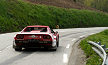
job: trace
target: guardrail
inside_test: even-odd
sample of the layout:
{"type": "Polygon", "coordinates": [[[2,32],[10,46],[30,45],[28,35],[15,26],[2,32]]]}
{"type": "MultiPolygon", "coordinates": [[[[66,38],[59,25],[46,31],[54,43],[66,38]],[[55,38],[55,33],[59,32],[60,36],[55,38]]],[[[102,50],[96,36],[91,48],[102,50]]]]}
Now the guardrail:
{"type": "Polygon", "coordinates": [[[92,49],[103,59],[103,61],[102,65],[107,65],[105,64],[106,62],[106,57],[107,59],[106,55],[107,55],[105,51],[106,50],[105,45],[101,45],[100,41],[99,43],[92,42],[94,41],[88,41],[88,43],[93,45],[92,49]]]}

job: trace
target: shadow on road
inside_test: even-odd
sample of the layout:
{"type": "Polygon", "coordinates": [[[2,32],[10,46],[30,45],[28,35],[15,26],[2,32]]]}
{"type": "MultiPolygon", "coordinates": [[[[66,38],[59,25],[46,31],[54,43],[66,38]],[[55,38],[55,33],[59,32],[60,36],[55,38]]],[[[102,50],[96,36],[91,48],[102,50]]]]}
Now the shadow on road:
{"type": "Polygon", "coordinates": [[[0,65],[12,65],[13,62],[14,64],[14,62],[24,58],[31,55],[31,54],[39,52],[42,52],[43,55],[43,51],[44,52],[49,54],[49,52],[55,52],[53,53],[61,51],[62,47],[61,45],[57,50],[58,51],[54,51],[50,49],[38,48],[34,48],[24,49],[21,51],[14,51],[17,52],[21,52],[21,54],[15,56],[8,59],[3,62],[0,63],[0,65]]]}
{"type": "Polygon", "coordinates": [[[39,48],[30,48],[28,49],[24,49],[22,50],[23,54],[25,52],[56,52],[51,49],[39,48]]]}

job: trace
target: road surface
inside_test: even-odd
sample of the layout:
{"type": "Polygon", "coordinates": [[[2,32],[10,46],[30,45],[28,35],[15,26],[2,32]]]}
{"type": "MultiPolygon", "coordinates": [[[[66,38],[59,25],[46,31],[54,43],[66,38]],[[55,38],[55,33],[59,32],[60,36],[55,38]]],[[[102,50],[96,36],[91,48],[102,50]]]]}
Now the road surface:
{"type": "MultiPolygon", "coordinates": [[[[108,29],[107,27],[98,27],[94,28],[81,28],[65,29],[57,29],[54,31],[58,31],[60,35],[60,46],[57,50],[57,51],[41,50],[42,49],[38,50],[26,50],[19,52],[16,51],[12,48],[13,40],[14,35],[18,33],[18,32],[11,33],[1,34],[0,35],[0,65],[68,65],[69,58],[71,54],[73,47],[74,43],[78,40],[83,37],[97,33],[106,29],[108,29]]],[[[71,63],[73,63],[70,65],[75,65],[76,60],[77,58],[73,59],[72,59],[71,63]]]]}

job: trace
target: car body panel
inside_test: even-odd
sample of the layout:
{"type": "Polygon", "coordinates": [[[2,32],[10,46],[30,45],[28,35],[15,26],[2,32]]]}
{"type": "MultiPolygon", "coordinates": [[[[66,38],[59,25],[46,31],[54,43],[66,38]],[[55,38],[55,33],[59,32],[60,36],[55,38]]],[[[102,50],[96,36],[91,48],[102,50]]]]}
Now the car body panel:
{"type": "Polygon", "coordinates": [[[33,26],[29,26],[25,27],[22,31],[15,36],[14,39],[13,47],[16,48],[20,48],[18,47],[23,48],[23,47],[26,48],[30,48],[34,47],[32,48],[37,47],[35,48],[40,47],[38,48],[44,47],[53,48],[57,46],[57,42],[59,42],[59,36],[58,32],[54,32],[54,30],[52,34],[50,27],[49,29],[49,26],[35,25],[33,26]],[[43,31],[44,30],[46,31],[43,31]]]}

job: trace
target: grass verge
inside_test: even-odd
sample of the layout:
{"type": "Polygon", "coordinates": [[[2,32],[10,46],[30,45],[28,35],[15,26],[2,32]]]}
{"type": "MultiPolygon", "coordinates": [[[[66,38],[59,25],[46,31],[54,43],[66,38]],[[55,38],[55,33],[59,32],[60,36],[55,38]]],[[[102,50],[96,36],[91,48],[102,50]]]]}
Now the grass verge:
{"type": "Polygon", "coordinates": [[[33,4],[20,0],[0,0],[0,33],[9,32],[19,31],[23,29],[25,26],[32,25],[47,25],[51,27],[52,28],[56,28],[54,27],[58,24],[60,27],[61,28],[70,28],[87,27],[93,27],[108,26],[108,14],[101,13],[93,11],[88,10],[84,10],[70,9],[60,8],[52,6],[40,5],[36,4],[38,5],[33,4]]]}
{"type": "Polygon", "coordinates": [[[106,45],[107,49],[108,47],[108,30],[105,30],[105,31],[92,35],[81,41],[80,45],[82,49],[82,51],[83,49],[86,55],[87,61],[86,65],[101,65],[102,61],[102,59],[93,51],[91,47],[93,47],[86,42],[88,41],[92,41],[97,42],[101,41],[101,43],[106,45]]]}

